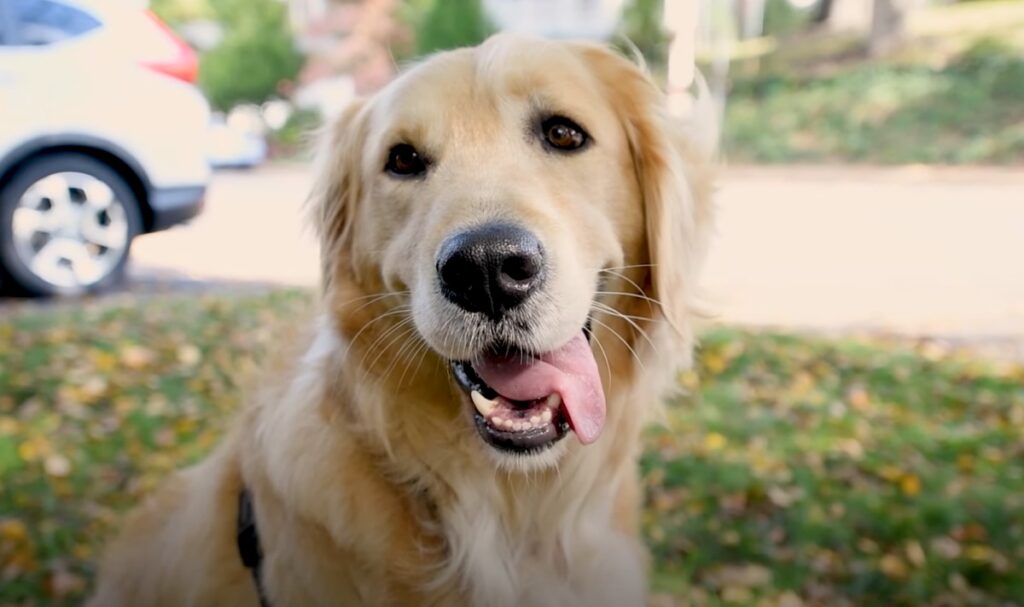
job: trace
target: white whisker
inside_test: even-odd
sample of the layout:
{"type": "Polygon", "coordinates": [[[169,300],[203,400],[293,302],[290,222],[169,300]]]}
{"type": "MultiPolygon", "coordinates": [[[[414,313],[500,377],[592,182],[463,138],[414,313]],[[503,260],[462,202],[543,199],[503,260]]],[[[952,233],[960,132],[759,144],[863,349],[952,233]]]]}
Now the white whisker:
{"type": "Polygon", "coordinates": [[[604,359],[606,366],[606,370],[608,378],[608,391],[611,392],[612,388],[611,384],[612,378],[612,372],[610,362],[604,347],[600,342],[596,335],[595,336],[592,332],[591,336],[595,344],[600,350],[604,359]]]}
{"type": "MultiPolygon", "coordinates": [[[[402,340],[408,338],[415,330],[415,326],[408,322],[403,322],[390,329],[388,333],[393,335],[386,344],[382,344],[378,349],[377,353],[372,361],[364,367],[364,374],[368,374],[387,351],[389,349],[402,340]],[[397,328],[401,328],[401,331],[393,331],[397,328]]],[[[381,376],[380,381],[384,381],[393,366],[400,356],[396,353],[395,357],[391,362],[383,375],[381,376]]],[[[403,345],[403,349],[410,344],[407,343],[403,345]]]]}
{"type": "Polygon", "coordinates": [[[595,292],[598,295],[617,295],[627,297],[631,297],[648,301],[649,302],[661,306],[661,302],[654,298],[645,295],[616,291],[605,291],[599,290],[595,292]]]}
{"type": "Polygon", "coordinates": [[[610,315],[617,316],[624,319],[628,323],[637,331],[641,334],[646,341],[651,345],[653,351],[657,353],[657,347],[651,339],[646,331],[641,328],[638,323],[619,312],[610,306],[599,302],[594,302],[598,310],[610,315]]]}
{"type": "Polygon", "coordinates": [[[408,306],[399,306],[379,315],[368,322],[349,340],[348,347],[346,351],[346,355],[355,345],[360,335],[371,326],[380,320],[393,316],[407,313],[412,309],[408,306]]]}
{"type": "Polygon", "coordinates": [[[619,339],[627,348],[640,366],[646,370],[646,368],[639,356],[626,339],[625,339],[617,332],[609,326],[596,318],[592,317],[592,321],[604,327],[613,335],[619,339]]]}
{"type": "MultiPolygon", "coordinates": [[[[365,363],[367,359],[382,342],[397,331],[405,328],[412,323],[412,317],[406,317],[387,329],[372,342],[370,346],[364,351],[361,359],[361,363],[365,363]]],[[[368,369],[372,367],[376,359],[368,365],[363,365],[368,369]]]]}
{"type": "Polygon", "coordinates": [[[615,276],[616,276],[626,281],[631,285],[636,288],[639,293],[640,294],[648,298],[648,295],[644,289],[641,286],[631,279],[623,274],[609,269],[607,269],[602,271],[615,276]]]}

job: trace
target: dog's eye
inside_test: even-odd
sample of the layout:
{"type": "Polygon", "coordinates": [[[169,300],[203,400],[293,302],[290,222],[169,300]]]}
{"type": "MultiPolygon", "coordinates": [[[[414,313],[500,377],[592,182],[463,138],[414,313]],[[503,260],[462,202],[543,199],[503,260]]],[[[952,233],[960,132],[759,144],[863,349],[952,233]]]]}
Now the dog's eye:
{"type": "Polygon", "coordinates": [[[545,140],[550,146],[558,150],[571,151],[579,149],[587,143],[589,136],[581,127],[569,119],[561,116],[555,116],[543,121],[542,129],[545,140]]]}
{"type": "Polygon", "coordinates": [[[389,152],[385,170],[390,173],[397,176],[412,176],[419,175],[425,172],[427,167],[426,161],[423,157],[412,145],[406,144],[399,144],[392,147],[389,152]]]}

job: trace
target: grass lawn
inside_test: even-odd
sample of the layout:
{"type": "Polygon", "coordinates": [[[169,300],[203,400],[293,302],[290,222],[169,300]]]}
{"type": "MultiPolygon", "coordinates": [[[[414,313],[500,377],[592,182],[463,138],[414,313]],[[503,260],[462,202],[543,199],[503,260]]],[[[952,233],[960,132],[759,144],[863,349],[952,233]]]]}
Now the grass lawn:
{"type": "Polygon", "coordinates": [[[961,164],[1024,164],[1024,2],[986,1],[929,8],[916,12],[904,46],[889,56],[870,59],[863,50],[863,40],[844,34],[803,33],[785,38],[766,38],[746,44],[754,53],[735,59],[724,124],[724,147],[729,158],[743,162],[833,162],[961,164]]]}
{"type": "MultiPolygon", "coordinates": [[[[652,581],[654,605],[888,605],[1024,605],[1024,367],[973,359],[935,344],[823,339],[722,329],[705,334],[697,368],[679,378],[690,394],[669,405],[666,427],[650,429],[642,462],[647,502],[643,526],[655,565],[652,581]]],[[[181,297],[8,312],[0,319],[0,605],[75,605],[88,590],[98,549],[115,528],[119,516],[174,468],[203,456],[215,442],[239,401],[239,387],[281,330],[309,308],[306,293],[284,291],[258,296],[181,297]]]]}

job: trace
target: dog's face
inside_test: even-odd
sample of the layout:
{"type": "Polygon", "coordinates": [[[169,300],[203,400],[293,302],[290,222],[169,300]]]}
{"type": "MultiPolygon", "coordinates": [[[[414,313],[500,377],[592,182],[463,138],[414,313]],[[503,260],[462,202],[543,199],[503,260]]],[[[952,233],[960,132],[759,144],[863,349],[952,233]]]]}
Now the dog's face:
{"type": "MultiPolygon", "coordinates": [[[[357,289],[327,289],[337,299],[393,293],[406,303],[389,311],[394,317],[410,317],[417,338],[448,363],[479,437],[495,451],[522,457],[545,452],[573,429],[583,443],[596,441],[605,422],[605,394],[589,342],[598,309],[607,309],[625,274],[636,276],[661,296],[662,315],[677,302],[664,289],[682,287],[688,209],[661,190],[685,187],[668,166],[674,153],[653,112],[656,95],[641,74],[626,61],[595,47],[499,36],[480,47],[442,54],[411,70],[367,103],[348,109],[330,143],[320,204],[326,283],[362,286],[357,289]],[[660,260],[679,269],[651,270],[653,257],[667,252],[680,258],[660,260]],[[644,178],[657,179],[657,184],[641,185],[644,178]]],[[[655,296],[642,290],[633,297],[655,296]]]]}

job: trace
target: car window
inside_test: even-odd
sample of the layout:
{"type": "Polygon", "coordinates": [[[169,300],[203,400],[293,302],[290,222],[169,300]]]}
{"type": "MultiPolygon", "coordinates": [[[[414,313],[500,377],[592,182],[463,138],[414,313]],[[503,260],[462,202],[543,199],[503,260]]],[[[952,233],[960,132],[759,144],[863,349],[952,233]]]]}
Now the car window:
{"type": "Polygon", "coordinates": [[[8,0],[0,0],[0,46],[4,46],[11,43],[13,38],[13,21],[12,8],[8,0]]]}
{"type": "Polygon", "coordinates": [[[15,26],[16,44],[26,46],[44,46],[79,36],[99,27],[101,23],[88,13],[66,4],[50,0],[9,0],[12,4],[15,26]]]}

